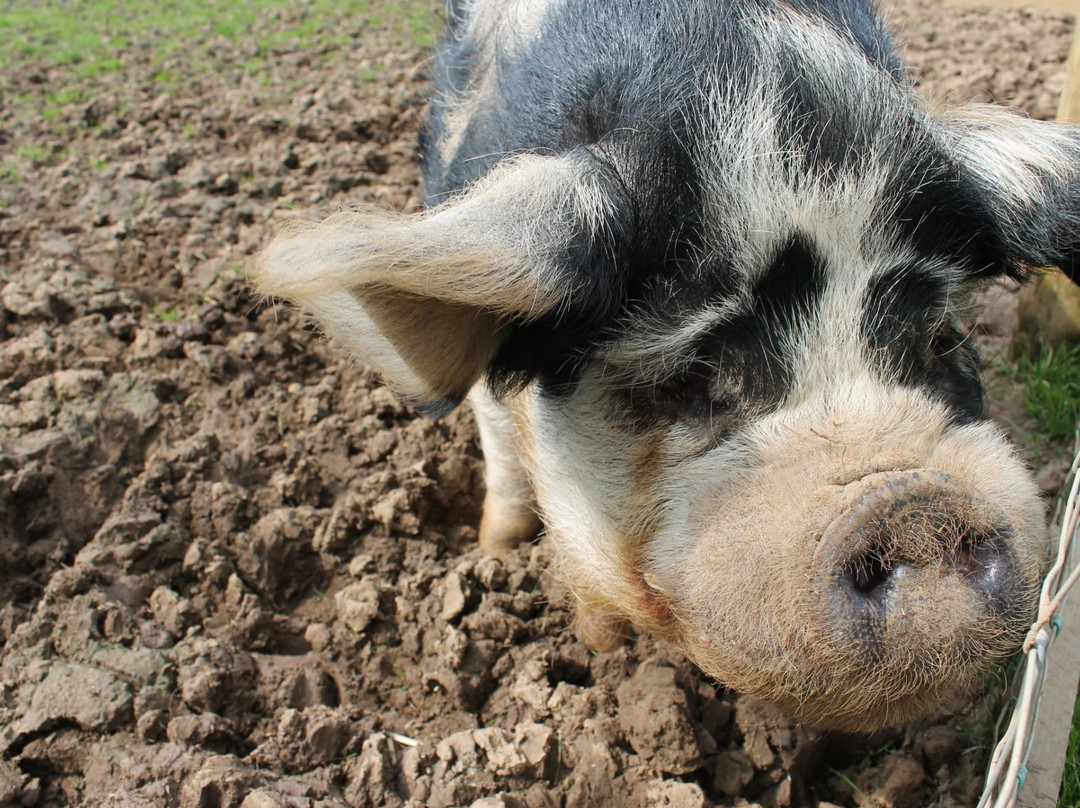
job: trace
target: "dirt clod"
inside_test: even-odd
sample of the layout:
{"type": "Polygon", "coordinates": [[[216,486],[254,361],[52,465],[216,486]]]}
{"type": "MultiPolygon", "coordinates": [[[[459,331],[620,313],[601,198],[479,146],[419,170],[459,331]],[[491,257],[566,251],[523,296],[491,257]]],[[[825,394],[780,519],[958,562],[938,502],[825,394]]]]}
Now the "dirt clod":
{"type": "Polygon", "coordinates": [[[616,691],[619,707],[620,725],[633,749],[659,771],[680,775],[696,770],[703,763],[690,717],[688,699],[684,692],[676,683],[676,671],[671,667],[647,664],[640,667],[629,680],[621,684],[616,691]]]}
{"type": "Polygon", "coordinates": [[[375,584],[369,578],[359,582],[351,584],[340,590],[335,595],[335,602],[337,606],[338,618],[353,632],[358,635],[363,633],[378,614],[379,604],[379,592],[375,584]]]}
{"type": "Polygon", "coordinates": [[[733,750],[720,753],[713,763],[714,775],[713,785],[716,790],[728,796],[734,796],[741,792],[743,788],[750,783],[754,776],[754,765],[749,757],[740,750],[733,750]]]}
{"type": "Polygon", "coordinates": [[[913,808],[920,803],[919,790],[926,778],[923,767],[911,757],[902,753],[894,752],[885,757],[877,766],[864,772],[858,782],[872,801],[873,805],[883,808],[913,808]]]}

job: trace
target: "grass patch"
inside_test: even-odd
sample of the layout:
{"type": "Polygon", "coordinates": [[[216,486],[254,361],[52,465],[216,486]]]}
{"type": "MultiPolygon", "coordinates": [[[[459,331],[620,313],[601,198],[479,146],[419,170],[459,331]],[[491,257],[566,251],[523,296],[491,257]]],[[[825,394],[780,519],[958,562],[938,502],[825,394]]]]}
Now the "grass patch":
{"type": "Polygon", "coordinates": [[[45,166],[53,166],[60,162],[67,154],[66,149],[50,150],[38,143],[30,143],[19,149],[17,153],[19,157],[29,161],[38,167],[45,166]]]}
{"type": "Polygon", "coordinates": [[[1041,343],[1037,353],[1022,357],[1013,365],[1004,365],[1005,373],[1024,386],[1023,405],[1026,412],[1037,424],[1037,440],[1066,447],[1071,446],[1080,413],[1080,345],[1056,348],[1041,343]]]}
{"type": "Polygon", "coordinates": [[[83,77],[120,71],[137,51],[156,53],[159,60],[188,53],[193,64],[203,60],[210,44],[220,44],[220,40],[236,43],[252,36],[262,52],[286,44],[302,49],[319,44],[343,44],[368,29],[378,29],[402,44],[420,48],[434,46],[442,27],[441,5],[433,0],[295,0],[248,0],[244,4],[228,0],[173,0],[167,4],[152,0],[53,0],[43,3],[24,4],[11,0],[0,0],[0,34],[10,45],[0,50],[0,67],[7,68],[25,57],[52,67],[76,66],[83,77]]]}
{"type": "Polygon", "coordinates": [[[58,116],[57,108],[92,97],[96,89],[117,85],[115,75],[146,64],[156,83],[170,89],[208,72],[232,72],[242,65],[242,74],[256,75],[282,52],[316,48],[328,59],[373,35],[395,47],[414,49],[434,46],[443,26],[440,0],[245,0],[169,0],[55,0],[27,3],[16,0],[0,0],[0,81],[0,96],[18,97],[12,79],[29,68],[49,71],[48,90],[23,101],[39,119],[47,108],[51,120],[58,116]]]}
{"type": "Polygon", "coordinates": [[[1080,694],[1078,694],[1074,710],[1068,750],[1065,762],[1061,791],[1058,808],[1080,808],[1080,694]]]}
{"type": "Polygon", "coordinates": [[[153,83],[168,87],[174,87],[179,85],[182,80],[182,76],[178,71],[169,69],[159,69],[153,73],[152,78],[153,83]]]}
{"type": "Polygon", "coordinates": [[[168,322],[177,323],[183,321],[185,314],[182,306],[170,307],[163,307],[158,303],[153,303],[149,309],[148,314],[151,318],[164,322],[168,322]]]}

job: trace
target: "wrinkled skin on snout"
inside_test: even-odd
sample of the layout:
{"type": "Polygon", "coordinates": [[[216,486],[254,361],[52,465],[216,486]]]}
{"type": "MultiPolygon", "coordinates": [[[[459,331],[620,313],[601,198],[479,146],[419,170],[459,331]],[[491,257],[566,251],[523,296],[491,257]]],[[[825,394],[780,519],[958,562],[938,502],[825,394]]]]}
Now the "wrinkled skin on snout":
{"type": "Polygon", "coordinates": [[[476,0],[451,9],[451,29],[434,68],[435,93],[422,149],[430,209],[413,217],[364,209],[284,225],[255,262],[257,288],[303,305],[336,341],[376,368],[403,399],[435,417],[468,400],[476,413],[486,461],[487,490],[479,541],[489,552],[500,553],[544,529],[556,548],[557,573],[575,596],[580,632],[596,649],[610,648],[635,627],[667,637],[717,681],[772,701],[802,720],[826,727],[870,731],[923,714],[1015,650],[1031,617],[1045,546],[1044,509],[1029,474],[985,412],[978,358],[958,320],[975,290],[999,277],[1025,279],[1031,268],[1053,263],[1074,271],[1080,222],[1080,134],[987,106],[933,113],[919,100],[870,4],[743,3],[476,0]]]}

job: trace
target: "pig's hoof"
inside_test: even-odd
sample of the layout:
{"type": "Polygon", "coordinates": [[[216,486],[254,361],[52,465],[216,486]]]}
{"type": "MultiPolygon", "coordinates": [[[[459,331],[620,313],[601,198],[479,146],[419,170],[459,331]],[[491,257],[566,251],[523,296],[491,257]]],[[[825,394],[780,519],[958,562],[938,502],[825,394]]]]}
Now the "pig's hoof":
{"type": "Polygon", "coordinates": [[[484,552],[493,555],[502,555],[513,550],[522,542],[532,540],[539,531],[541,524],[540,519],[533,510],[516,505],[510,506],[493,503],[490,497],[485,500],[484,509],[479,529],[479,545],[484,552]]]}
{"type": "Polygon", "coordinates": [[[597,652],[607,652],[615,650],[624,644],[629,638],[631,633],[630,623],[626,620],[597,612],[591,612],[586,609],[580,609],[576,621],[578,635],[584,643],[597,652]]]}

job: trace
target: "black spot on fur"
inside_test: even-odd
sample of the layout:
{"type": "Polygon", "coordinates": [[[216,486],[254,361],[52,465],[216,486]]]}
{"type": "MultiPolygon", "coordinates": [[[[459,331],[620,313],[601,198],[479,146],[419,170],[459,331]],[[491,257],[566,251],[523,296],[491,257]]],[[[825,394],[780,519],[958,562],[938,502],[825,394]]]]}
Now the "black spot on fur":
{"type": "Polygon", "coordinates": [[[580,290],[571,295],[567,307],[528,324],[513,324],[488,373],[489,386],[497,396],[516,390],[536,378],[541,382],[541,391],[554,396],[571,392],[583,367],[597,346],[616,336],[615,323],[629,301],[640,299],[649,287],[677,275],[689,263],[688,254],[697,250],[699,204],[695,168],[678,138],[670,131],[645,140],[638,135],[630,141],[611,134],[589,151],[608,180],[612,196],[626,203],[604,233],[580,232],[562,257],[568,288],[580,290]]]}
{"type": "MultiPolygon", "coordinates": [[[[849,171],[858,171],[869,158],[878,123],[874,115],[867,115],[864,105],[852,108],[849,88],[844,84],[831,84],[810,73],[811,69],[794,53],[781,54],[781,74],[779,107],[776,115],[779,142],[788,154],[800,158],[791,160],[788,170],[801,174],[811,172],[830,182],[849,171]]],[[[871,105],[875,99],[866,99],[866,105],[871,105]]]]}
{"type": "Polygon", "coordinates": [[[743,409],[758,413],[777,408],[788,392],[793,376],[791,345],[796,342],[798,331],[811,321],[825,285],[825,267],[809,240],[797,235],[783,248],[752,289],[748,309],[711,333],[701,348],[707,361],[718,370],[714,399],[736,399],[743,409]]]}
{"type": "Polygon", "coordinates": [[[969,278],[986,278],[1002,274],[1018,278],[1023,276],[1022,268],[1007,258],[1000,227],[990,207],[992,203],[954,163],[934,147],[925,133],[912,130],[911,141],[897,150],[909,157],[894,168],[893,178],[884,194],[880,216],[894,221],[903,242],[914,245],[919,254],[932,255],[959,269],[969,278]]]}
{"type": "Polygon", "coordinates": [[[694,360],[679,374],[651,388],[646,394],[637,393],[629,398],[629,405],[647,424],[650,417],[697,424],[714,441],[720,440],[746,421],[780,407],[791,387],[793,373],[791,345],[798,340],[798,331],[812,320],[825,285],[825,266],[808,239],[796,235],[781,250],[750,291],[745,310],[700,339],[694,349],[694,360]]]}
{"type": "Polygon", "coordinates": [[[929,271],[916,267],[902,267],[876,278],[868,288],[864,302],[861,329],[871,366],[877,368],[885,380],[921,389],[947,406],[953,423],[968,423],[986,418],[984,394],[979,377],[979,354],[945,317],[948,289],[946,283],[929,271]]]}

